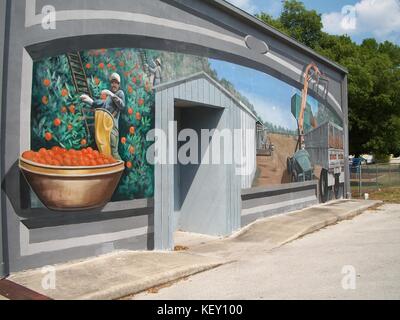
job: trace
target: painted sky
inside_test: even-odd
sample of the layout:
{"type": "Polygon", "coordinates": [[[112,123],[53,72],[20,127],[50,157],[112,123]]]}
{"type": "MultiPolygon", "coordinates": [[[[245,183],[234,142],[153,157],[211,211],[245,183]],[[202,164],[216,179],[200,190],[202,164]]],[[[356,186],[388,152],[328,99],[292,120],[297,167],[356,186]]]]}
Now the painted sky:
{"type": "MultiPolygon", "coordinates": [[[[297,123],[291,112],[291,98],[295,93],[299,93],[299,90],[269,75],[259,71],[238,65],[218,60],[209,59],[211,66],[217,72],[219,79],[224,78],[230,81],[239,92],[248,99],[253,104],[258,115],[265,121],[293,130],[297,130],[297,123]]],[[[317,111],[317,101],[311,97],[308,97],[308,103],[311,105],[314,116],[317,111]]]]}
{"type": "MultiPolygon", "coordinates": [[[[313,9],[322,15],[322,20],[324,27],[324,31],[333,34],[348,34],[355,42],[360,43],[364,38],[373,37],[380,41],[388,40],[400,45],[400,0],[331,0],[327,1],[317,0],[302,0],[307,9],[313,9]]],[[[275,17],[279,16],[282,8],[282,0],[229,0],[227,1],[252,14],[263,11],[268,13],[275,17]]]]}

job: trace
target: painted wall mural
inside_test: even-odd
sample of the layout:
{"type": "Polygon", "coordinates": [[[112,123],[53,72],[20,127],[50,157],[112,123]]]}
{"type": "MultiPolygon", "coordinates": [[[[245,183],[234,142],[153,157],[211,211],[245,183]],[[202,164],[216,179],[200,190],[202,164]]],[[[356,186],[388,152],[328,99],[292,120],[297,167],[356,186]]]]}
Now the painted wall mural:
{"type": "Polygon", "coordinates": [[[146,161],[146,152],[152,142],[146,141],[146,135],[155,125],[154,105],[155,101],[153,86],[204,71],[216,80],[251,110],[259,119],[257,127],[257,170],[253,186],[270,185],[315,179],[320,179],[322,170],[332,171],[330,165],[335,158],[339,167],[343,159],[343,149],[342,122],[336,114],[323,104],[308,96],[303,116],[305,152],[299,152],[299,122],[302,98],[300,91],[261,72],[223,61],[185,54],[152,50],[111,48],[68,53],[34,62],[31,113],[31,149],[23,154],[20,160],[20,167],[33,190],[32,197],[38,196],[42,203],[51,209],[62,210],[86,209],[101,206],[108,202],[154,197],[154,167],[146,161]],[[315,132],[325,136],[317,147],[315,140],[315,132]],[[316,152],[316,148],[324,148],[324,155],[316,152]]]}
{"type": "Polygon", "coordinates": [[[198,72],[208,67],[207,58],[159,51],[123,48],[125,49],[100,49],[70,53],[34,62],[31,119],[31,150],[23,153],[21,169],[35,193],[32,193],[33,203],[40,207],[42,203],[38,202],[36,196],[49,208],[59,210],[74,210],[101,206],[110,201],[128,200],[154,197],[154,167],[146,162],[146,152],[151,142],[145,140],[150,129],[154,128],[154,86],[160,83],[198,72]],[[91,176],[98,176],[100,170],[110,170],[116,181],[94,199],[92,193],[107,181],[107,174],[103,175],[99,185],[79,188],[80,197],[75,188],[89,182],[91,176]],[[45,174],[66,174],[52,185],[54,192],[43,185],[50,186],[49,179],[43,180],[45,174]],[[85,171],[80,173],[79,183],[71,181],[82,167],[85,171]],[[56,172],[50,170],[62,170],[56,172]]]}

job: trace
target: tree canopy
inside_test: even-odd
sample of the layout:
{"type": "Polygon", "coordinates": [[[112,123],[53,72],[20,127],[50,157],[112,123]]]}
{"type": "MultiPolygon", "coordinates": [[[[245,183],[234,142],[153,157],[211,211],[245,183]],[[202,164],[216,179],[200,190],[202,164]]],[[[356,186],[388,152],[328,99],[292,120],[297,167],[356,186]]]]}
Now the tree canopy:
{"type": "Polygon", "coordinates": [[[264,12],[256,14],[257,18],[313,49],[324,56],[344,66],[349,70],[348,83],[349,118],[350,154],[372,153],[377,155],[390,154],[400,155],[400,47],[388,41],[379,44],[375,39],[365,39],[361,44],[357,44],[347,35],[331,35],[322,31],[322,24],[321,15],[314,10],[307,10],[302,2],[295,0],[286,0],[283,5],[283,9],[280,16],[276,19],[264,12]]]}

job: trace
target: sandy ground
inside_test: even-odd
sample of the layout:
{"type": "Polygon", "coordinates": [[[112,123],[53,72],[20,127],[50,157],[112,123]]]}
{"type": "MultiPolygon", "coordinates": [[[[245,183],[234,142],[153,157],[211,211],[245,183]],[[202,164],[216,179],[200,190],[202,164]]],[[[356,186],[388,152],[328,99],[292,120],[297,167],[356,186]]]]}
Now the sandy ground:
{"type": "Polygon", "coordinates": [[[275,146],[272,156],[257,156],[257,160],[258,176],[255,180],[253,185],[254,187],[272,185],[286,183],[290,183],[290,177],[287,172],[287,158],[293,155],[295,150],[297,139],[296,141],[296,137],[278,134],[270,134],[271,143],[275,146]]]}

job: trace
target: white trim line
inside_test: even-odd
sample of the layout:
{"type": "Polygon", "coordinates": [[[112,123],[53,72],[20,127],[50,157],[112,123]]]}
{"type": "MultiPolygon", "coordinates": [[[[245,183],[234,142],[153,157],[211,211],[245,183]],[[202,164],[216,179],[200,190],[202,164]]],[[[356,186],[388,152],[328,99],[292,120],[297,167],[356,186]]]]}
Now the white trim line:
{"type": "Polygon", "coordinates": [[[64,239],[52,240],[36,243],[30,243],[29,230],[20,222],[20,252],[21,256],[27,256],[45,252],[50,252],[93,245],[137,237],[153,232],[153,227],[151,226],[111,233],[107,233],[64,239]]]}
{"type": "Polygon", "coordinates": [[[270,210],[276,209],[293,205],[305,203],[311,201],[317,200],[316,196],[309,196],[304,198],[288,200],[288,201],[274,203],[255,207],[250,208],[246,209],[242,209],[242,216],[245,216],[257,213],[261,213],[270,210]]]}

